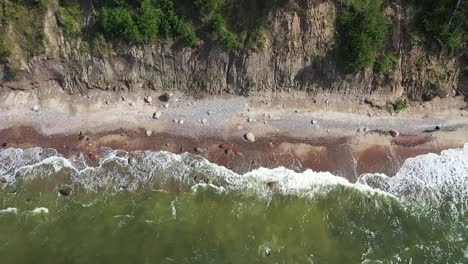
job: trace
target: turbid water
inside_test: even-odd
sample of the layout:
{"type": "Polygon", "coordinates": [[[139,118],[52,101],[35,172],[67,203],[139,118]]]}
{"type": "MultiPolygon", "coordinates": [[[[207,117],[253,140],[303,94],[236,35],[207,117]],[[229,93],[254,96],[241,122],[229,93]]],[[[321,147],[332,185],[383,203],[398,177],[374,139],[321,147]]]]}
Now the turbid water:
{"type": "Polygon", "coordinates": [[[240,175],[188,154],[176,155],[163,152],[128,152],[101,149],[99,166],[89,167],[80,156],[66,160],[53,150],[37,148],[28,150],[8,149],[0,152],[0,176],[3,182],[0,194],[0,263],[468,263],[468,144],[462,149],[446,150],[441,155],[429,154],[407,160],[394,178],[379,174],[362,175],[356,184],[342,178],[325,172],[311,172],[297,173],[281,168],[272,170],[261,169],[240,175]],[[58,190],[71,187],[72,191],[69,196],[60,195],[58,190]]]}

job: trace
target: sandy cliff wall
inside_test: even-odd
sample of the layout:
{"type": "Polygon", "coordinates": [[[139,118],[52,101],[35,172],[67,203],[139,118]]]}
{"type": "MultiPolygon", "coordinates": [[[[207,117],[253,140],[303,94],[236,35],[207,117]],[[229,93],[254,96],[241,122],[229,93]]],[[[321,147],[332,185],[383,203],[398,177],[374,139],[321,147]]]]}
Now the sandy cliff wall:
{"type": "Polygon", "coordinates": [[[55,5],[51,5],[44,22],[46,53],[27,60],[22,60],[20,72],[13,79],[8,77],[0,67],[0,88],[5,89],[33,89],[55,84],[60,86],[69,93],[85,93],[88,89],[121,90],[153,89],[158,90],[180,90],[192,93],[210,94],[233,93],[244,95],[283,92],[297,90],[306,91],[313,95],[319,93],[333,93],[356,97],[395,98],[404,95],[416,100],[429,99],[434,96],[451,96],[467,90],[462,65],[462,55],[435,54],[427,52],[424,47],[411,43],[407,36],[408,26],[412,18],[412,10],[395,4],[390,4],[385,8],[390,22],[386,48],[398,54],[399,59],[397,69],[388,77],[371,69],[354,73],[346,73],[340,64],[340,57],[335,45],[337,37],[336,27],[337,5],[336,1],[318,0],[291,1],[283,7],[272,11],[269,15],[262,48],[252,49],[229,50],[216,45],[202,43],[195,47],[185,48],[175,48],[168,44],[148,46],[133,46],[114,44],[112,49],[101,55],[91,55],[87,48],[88,44],[84,40],[64,38],[54,16],[55,5]]]}

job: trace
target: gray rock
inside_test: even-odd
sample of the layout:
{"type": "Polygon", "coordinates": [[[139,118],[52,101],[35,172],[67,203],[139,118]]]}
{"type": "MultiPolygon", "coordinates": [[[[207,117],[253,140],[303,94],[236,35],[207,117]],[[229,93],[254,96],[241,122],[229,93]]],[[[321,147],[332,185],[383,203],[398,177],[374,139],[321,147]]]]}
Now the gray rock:
{"type": "Polygon", "coordinates": [[[181,125],[184,124],[184,120],[179,120],[179,124],[181,125]]]}
{"type": "Polygon", "coordinates": [[[201,120],[202,125],[203,124],[205,124],[209,121],[205,118],[201,120]]]}
{"type": "Polygon", "coordinates": [[[318,124],[318,121],[317,120],[313,120],[310,122],[314,125],[318,124]]]}
{"type": "Polygon", "coordinates": [[[40,108],[38,105],[34,105],[31,109],[33,110],[31,111],[37,112],[41,109],[40,108]]]}
{"type": "Polygon", "coordinates": [[[250,123],[251,123],[255,121],[252,117],[250,117],[246,120],[250,123]]]}

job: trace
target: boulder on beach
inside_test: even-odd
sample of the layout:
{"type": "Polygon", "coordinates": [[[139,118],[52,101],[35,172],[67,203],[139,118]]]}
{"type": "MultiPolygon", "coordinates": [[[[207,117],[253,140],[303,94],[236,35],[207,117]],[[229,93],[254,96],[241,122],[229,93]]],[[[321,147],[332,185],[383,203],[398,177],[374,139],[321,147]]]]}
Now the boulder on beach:
{"type": "Polygon", "coordinates": [[[146,96],[144,99],[146,103],[151,104],[153,100],[154,99],[150,96],[146,96]]]}
{"type": "Polygon", "coordinates": [[[390,130],[389,133],[392,137],[398,137],[400,134],[400,132],[396,130],[390,130]]]}
{"type": "Polygon", "coordinates": [[[148,130],[147,132],[146,130],[146,136],[150,137],[151,135],[152,137],[152,131],[148,130]]]}
{"type": "Polygon", "coordinates": [[[162,95],[158,98],[162,101],[165,102],[169,102],[172,97],[173,97],[173,93],[166,93],[162,95]]]}
{"type": "Polygon", "coordinates": [[[277,188],[278,184],[278,182],[276,181],[271,181],[267,183],[267,185],[271,190],[272,188],[272,190],[277,188]]]}
{"type": "Polygon", "coordinates": [[[203,124],[205,124],[209,121],[205,118],[201,120],[202,125],[203,124]]]}
{"type": "Polygon", "coordinates": [[[135,157],[132,157],[128,158],[128,164],[131,166],[135,166],[137,163],[137,159],[135,157]]]}
{"type": "Polygon", "coordinates": [[[162,112],[158,111],[153,114],[153,119],[158,119],[156,120],[160,119],[160,118],[162,114],[162,112]]]}
{"type": "Polygon", "coordinates": [[[33,110],[31,111],[37,112],[41,109],[40,108],[38,105],[34,105],[31,109],[33,110]]]}
{"type": "Polygon", "coordinates": [[[244,135],[244,136],[247,141],[251,142],[255,142],[256,139],[255,138],[254,134],[250,132],[249,132],[244,135]]]}
{"type": "Polygon", "coordinates": [[[79,140],[82,140],[86,137],[85,136],[84,132],[80,131],[79,134],[79,140]]]}
{"type": "Polygon", "coordinates": [[[72,192],[72,188],[70,187],[65,187],[67,188],[62,188],[58,190],[61,195],[65,196],[69,196],[72,192]]]}
{"type": "Polygon", "coordinates": [[[318,121],[317,120],[313,120],[310,122],[314,125],[318,124],[318,121]]]}

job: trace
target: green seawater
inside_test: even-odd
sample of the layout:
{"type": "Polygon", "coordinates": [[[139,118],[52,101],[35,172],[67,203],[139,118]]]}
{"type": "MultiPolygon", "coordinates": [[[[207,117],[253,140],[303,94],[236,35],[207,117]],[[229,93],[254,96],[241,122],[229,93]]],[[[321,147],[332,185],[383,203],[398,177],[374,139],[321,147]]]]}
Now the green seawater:
{"type": "Polygon", "coordinates": [[[55,150],[36,148],[27,150],[9,149],[0,151],[0,264],[65,263],[69,264],[198,263],[282,263],[286,264],[303,263],[366,263],[468,263],[468,144],[462,149],[444,151],[440,155],[430,154],[407,160],[398,173],[392,177],[378,174],[361,175],[355,185],[331,173],[307,171],[298,173],[283,168],[257,170],[241,175],[188,154],[176,155],[163,152],[128,152],[103,149],[99,154],[99,166],[89,167],[81,157],[63,158],[55,150]],[[67,186],[73,190],[67,197],[58,192],[67,186]]]}
{"type": "Polygon", "coordinates": [[[429,210],[419,210],[417,206],[403,205],[393,198],[379,194],[367,194],[355,189],[338,186],[332,190],[313,199],[277,194],[261,198],[242,192],[220,192],[211,188],[200,188],[195,192],[178,193],[162,191],[119,192],[114,194],[86,192],[76,193],[69,197],[58,196],[55,192],[28,194],[1,193],[0,204],[2,208],[15,207],[18,211],[0,214],[0,249],[1,263],[334,263],[467,263],[467,218],[465,214],[454,217],[451,213],[453,208],[436,208],[429,210]],[[38,207],[48,208],[48,212],[31,212],[38,207]]]}

